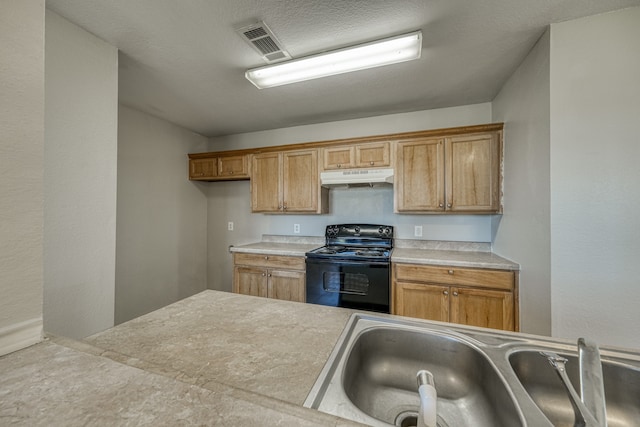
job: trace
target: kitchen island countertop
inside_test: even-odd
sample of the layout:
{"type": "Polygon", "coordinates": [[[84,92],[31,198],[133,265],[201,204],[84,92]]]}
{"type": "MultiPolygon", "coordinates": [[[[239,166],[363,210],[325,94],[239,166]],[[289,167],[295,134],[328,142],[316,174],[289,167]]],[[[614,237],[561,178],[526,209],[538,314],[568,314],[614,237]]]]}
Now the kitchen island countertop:
{"type": "Polygon", "coordinates": [[[301,407],[353,311],[345,309],[304,304],[207,290],[158,310],[89,337],[82,342],[54,337],[42,343],[0,358],[0,418],[16,425],[218,425],[358,425],[347,420],[301,407]]]}

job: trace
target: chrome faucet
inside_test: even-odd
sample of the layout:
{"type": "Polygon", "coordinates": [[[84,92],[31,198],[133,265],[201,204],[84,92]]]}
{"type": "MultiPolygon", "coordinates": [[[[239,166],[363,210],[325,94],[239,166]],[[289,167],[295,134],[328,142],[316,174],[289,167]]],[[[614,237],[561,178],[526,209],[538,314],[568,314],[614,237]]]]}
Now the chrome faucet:
{"type": "Polygon", "coordinates": [[[565,366],[568,360],[553,352],[539,352],[548,359],[549,363],[554,367],[566,390],[572,405],[575,416],[575,426],[594,427],[607,427],[606,410],[602,368],[599,351],[597,344],[580,337],[577,342],[578,347],[580,382],[580,396],[576,391],[566,373],[565,366]]]}

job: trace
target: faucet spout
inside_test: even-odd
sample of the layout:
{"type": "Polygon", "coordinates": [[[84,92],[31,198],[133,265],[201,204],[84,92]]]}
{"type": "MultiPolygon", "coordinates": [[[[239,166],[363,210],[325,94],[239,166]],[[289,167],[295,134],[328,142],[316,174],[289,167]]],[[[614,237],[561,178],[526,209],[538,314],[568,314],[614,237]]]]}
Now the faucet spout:
{"type": "Polygon", "coordinates": [[[434,379],[432,373],[426,370],[420,370],[417,374],[418,389],[420,400],[420,407],[418,413],[417,427],[437,427],[437,415],[436,411],[437,393],[435,387],[434,379]]]}
{"type": "Polygon", "coordinates": [[[607,427],[605,398],[602,369],[598,347],[593,342],[580,338],[578,342],[578,346],[580,373],[580,396],[575,390],[566,372],[567,359],[551,352],[540,352],[555,369],[568,395],[575,414],[575,426],[594,427],[607,427]]]}

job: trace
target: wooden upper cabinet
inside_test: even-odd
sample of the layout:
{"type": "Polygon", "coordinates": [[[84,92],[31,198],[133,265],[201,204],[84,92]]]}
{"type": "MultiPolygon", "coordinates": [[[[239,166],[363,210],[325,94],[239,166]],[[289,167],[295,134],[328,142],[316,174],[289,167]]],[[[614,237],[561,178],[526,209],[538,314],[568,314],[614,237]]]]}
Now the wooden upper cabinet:
{"type": "Polygon", "coordinates": [[[346,168],[352,168],[355,164],[355,146],[348,146],[346,147],[339,147],[323,148],[323,168],[326,170],[346,168]]]}
{"type": "Polygon", "coordinates": [[[502,123],[491,124],[354,138],[251,149],[189,154],[189,180],[212,181],[251,179],[251,194],[252,212],[277,213],[308,213],[315,214],[328,212],[328,189],[320,186],[320,170],[371,168],[394,168],[394,213],[487,214],[502,212],[503,162],[502,123]]]}
{"type": "Polygon", "coordinates": [[[357,145],[355,148],[355,167],[375,167],[390,166],[390,146],[389,142],[383,142],[381,143],[377,143],[357,145]]]}
{"type": "Polygon", "coordinates": [[[191,159],[189,162],[189,180],[209,180],[213,178],[217,177],[217,158],[205,158],[203,159],[191,159]]]}
{"type": "Polygon", "coordinates": [[[251,177],[251,204],[252,212],[278,212],[282,211],[282,183],[281,153],[266,153],[252,156],[251,177]]]}
{"type": "Polygon", "coordinates": [[[444,211],[444,139],[424,139],[407,142],[399,142],[397,146],[396,160],[395,199],[397,212],[419,212],[444,211]]]}
{"type": "Polygon", "coordinates": [[[440,138],[398,142],[396,155],[395,206],[396,212],[417,213],[421,212],[482,213],[501,213],[501,189],[502,133],[498,131],[440,138]]]}
{"type": "Polygon", "coordinates": [[[247,155],[239,155],[237,156],[220,156],[210,157],[190,158],[189,163],[189,180],[215,181],[228,180],[244,180],[249,179],[247,159],[247,155]]]}
{"type": "Polygon", "coordinates": [[[317,150],[310,150],[308,151],[302,151],[286,152],[282,154],[283,188],[283,210],[286,212],[316,212],[318,209],[318,193],[320,189],[319,180],[317,150]]]}
{"type": "Polygon", "coordinates": [[[243,178],[248,177],[248,171],[247,156],[230,156],[226,157],[218,157],[218,177],[227,177],[232,178],[237,177],[241,177],[243,178]]]}
{"type": "Polygon", "coordinates": [[[500,136],[497,132],[447,138],[445,157],[447,162],[446,167],[447,175],[446,179],[447,209],[456,212],[498,212],[500,208],[500,190],[501,151],[500,136]]]}
{"type": "Polygon", "coordinates": [[[259,154],[253,156],[251,187],[252,212],[277,213],[323,213],[327,211],[328,189],[320,189],[318,166],[318,150],[301,150],[259,154]]]}
{"type": "Polygon", "coordinates": [[[390,166],[390,142],[382,142],[380,143],[370,143],[351,145],[322,148],[323,158],[323,170],[340,169],[390,166]]]}

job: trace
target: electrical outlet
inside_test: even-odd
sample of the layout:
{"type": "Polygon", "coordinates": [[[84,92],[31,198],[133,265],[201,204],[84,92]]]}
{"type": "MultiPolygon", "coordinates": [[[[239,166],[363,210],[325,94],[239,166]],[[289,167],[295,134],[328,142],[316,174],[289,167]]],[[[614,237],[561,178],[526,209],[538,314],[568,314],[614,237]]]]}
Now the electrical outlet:
{"type": "Polygon", "coordinates": [[[294,232],[295,234],[299,234],[300,232],[300,224],[294,224],[294,232]]]}
{"type": "Polygon", "coordinates": [[[234,229],[234,223],[232,222],[228,222],[228,229],[229,231],[233,231],[234,229]]]}
{"type": "Polygon", "coordinates": [[[423,235],[423,227],[421,226],[415,226],[414,229],[414,236],[417,237],[422,237],[423,235]]]}

